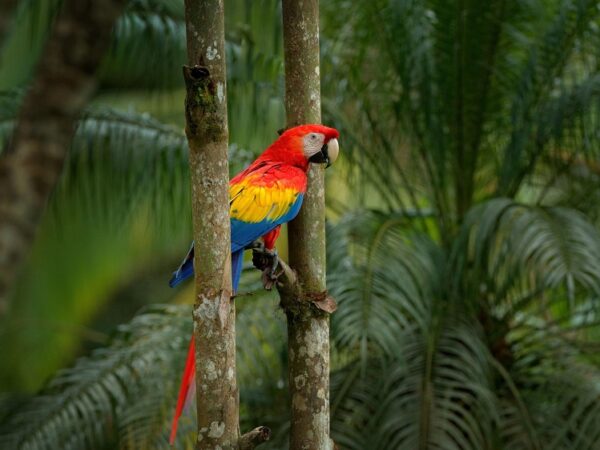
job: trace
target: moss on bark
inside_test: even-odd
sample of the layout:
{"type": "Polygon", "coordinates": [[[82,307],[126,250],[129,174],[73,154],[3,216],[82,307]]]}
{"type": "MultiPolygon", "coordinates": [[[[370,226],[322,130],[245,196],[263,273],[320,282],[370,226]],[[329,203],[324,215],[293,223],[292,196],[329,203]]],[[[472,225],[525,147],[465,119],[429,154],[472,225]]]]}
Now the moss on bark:
{"type": "MultiPolygon", "coordinates": [[[[290,450],[332,448],[330,436],[329,399],[329,318],[327,313],[317,307],[315,300],[326,295],[325,264],[325,223],[324,168],[313,164],[308,173],[309,183],[302,209],[296,219],[289,224],[289,240],[290,264],[297,274],[297,282],[292,289],[280,289],[282,304],[286,312],[288,327],[289,377],[291,408],[290,450]]],[[[303,1],[283,0],[283,17],[285,64],[285,102],[288,127],[306,123],[320,123],[319,30],[318,0],[303,1]]]]}

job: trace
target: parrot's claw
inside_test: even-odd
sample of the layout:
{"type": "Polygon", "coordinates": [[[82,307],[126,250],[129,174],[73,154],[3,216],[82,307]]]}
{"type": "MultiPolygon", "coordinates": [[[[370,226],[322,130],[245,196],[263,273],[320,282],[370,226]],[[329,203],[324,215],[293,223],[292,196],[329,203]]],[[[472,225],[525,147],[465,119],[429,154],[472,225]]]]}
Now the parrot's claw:
{"type": "Polygon", "coordinates": [[[244,248],[247,249],[257,250],[263,252],[265,251],[265,247],[264,243],[261,239],[257,239],[244,248]]]}
{"type": "Polygon", "coordinates": [[[272,273],[269,269],[265,269],[262,274],[262,278],[263,286],[265,289],[270,291],[274,285],[278,282],[278,277],[285,271],[281,270],[279,273],[273,272],[272,273]]]}
{"type": "Polygon", "coordinates": [[[253,242],[252,246],[253,256],[252,260],[255,267],[262,271],[262,278],[265,289],[270,290],[276,282],[281,273],[277,273],[277,268],[279,264],[279,260],[277,250],[275,249],[270,250],[264,247],[264,244],[255,246],[253,242]]]}

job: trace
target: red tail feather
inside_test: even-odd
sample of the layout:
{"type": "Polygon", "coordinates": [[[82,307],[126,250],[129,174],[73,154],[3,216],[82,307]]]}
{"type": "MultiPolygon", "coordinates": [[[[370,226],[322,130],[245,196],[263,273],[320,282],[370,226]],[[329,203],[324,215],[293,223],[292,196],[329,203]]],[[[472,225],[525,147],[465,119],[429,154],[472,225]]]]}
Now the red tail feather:
{"type": "Polygon", "coordinates": [[[193,383],[195,372],[195,350],[194,337],[192,334],[185,366],[180,387],[176,409],[174,417],[169,441],[171,446],[174,443],[177,431],[178,421],[183,411],[190,387],[193,383]]]}

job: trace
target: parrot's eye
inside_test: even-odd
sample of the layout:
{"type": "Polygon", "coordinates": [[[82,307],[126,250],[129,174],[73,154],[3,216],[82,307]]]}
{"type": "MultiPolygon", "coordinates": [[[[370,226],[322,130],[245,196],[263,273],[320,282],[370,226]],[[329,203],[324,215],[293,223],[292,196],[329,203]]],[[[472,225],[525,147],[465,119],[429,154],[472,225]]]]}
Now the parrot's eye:
{"type": "Polygon", "coordinates": [[[310,135],[310,139],[313,140],[313,141],[317,139],[317,135],[313,133],[311,134],[310,135]]]}

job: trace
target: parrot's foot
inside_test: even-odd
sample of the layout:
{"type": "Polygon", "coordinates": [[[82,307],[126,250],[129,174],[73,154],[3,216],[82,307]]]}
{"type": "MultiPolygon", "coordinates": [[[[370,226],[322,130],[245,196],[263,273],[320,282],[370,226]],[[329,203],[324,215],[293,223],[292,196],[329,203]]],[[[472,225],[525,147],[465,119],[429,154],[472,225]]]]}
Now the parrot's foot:
{"type": "Polygon", "coordinates": [[[262,271],[262,277],[263,285],[267,290],[271,290],[273,286],[277,281],[278,277],[281,273],[277,273],[279,262],[278,254],[276,249],[271,250],[264,247],[263,243],[259,242],[257,243],[253,243],[252,247],[253,255],[252,260],[255,267],[262,271]]]}

